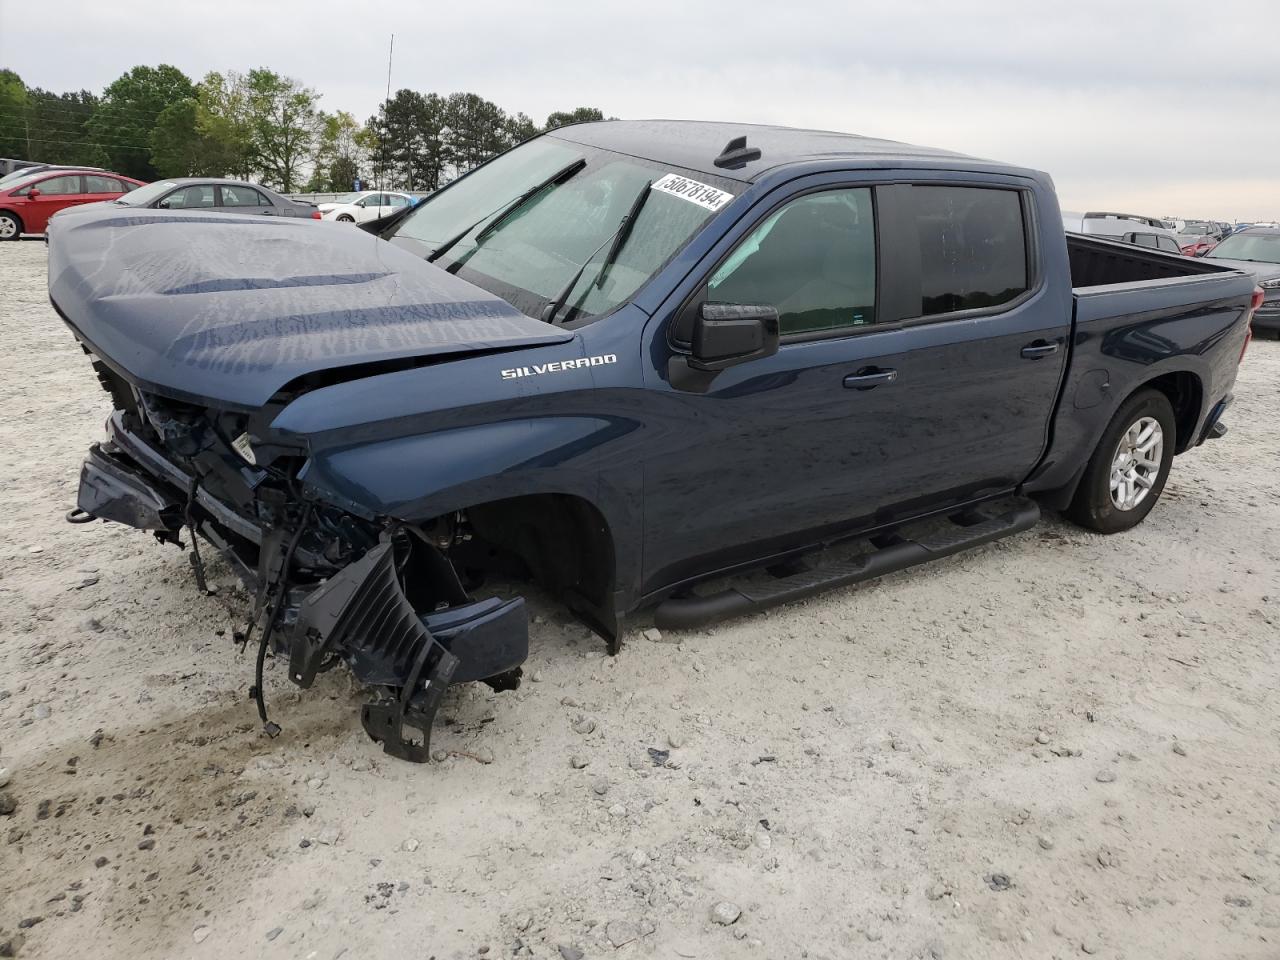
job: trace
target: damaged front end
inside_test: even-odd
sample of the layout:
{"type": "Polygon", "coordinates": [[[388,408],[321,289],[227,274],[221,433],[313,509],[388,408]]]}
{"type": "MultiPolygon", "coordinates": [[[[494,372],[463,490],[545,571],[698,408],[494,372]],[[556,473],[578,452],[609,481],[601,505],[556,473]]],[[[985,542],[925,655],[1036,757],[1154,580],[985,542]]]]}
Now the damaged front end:
{"type": "Polygon", "coordinates": [[[391,755],[416,763],[428,760],[431,725],[445,688],[451,683],[482,680],[497,690],[517,687],[528,650],[527,616],[523,599],[471,598],[449,557],[450,549],[470,538],[464,515],[450,515],[425,526],[357,513],[307,496],[297,478],[307,452],[272,437],[268,424],[282,403],[249,414],[192,405],[140,391],[95,359],[98,376],[115,401],[105,443],[93,444],[82,468],[77,507],[67,517],[73,522],[107,519],[152,532],[160,542],[182,545],[182,529],[191,531],[190,559],[198,586],[205,590],[204,565],[196,535],[215,547],[255,596],[251,621],[242,638],[247,647],[257,629],[257,679],[251,691],[269,735],[280,729],[268,720],[262,689],[262,665],[268,649],[288,659],[290,680],[306,689],[319,673],[344,663],[376,695],[361,711],[364,728],[391,755]]]}

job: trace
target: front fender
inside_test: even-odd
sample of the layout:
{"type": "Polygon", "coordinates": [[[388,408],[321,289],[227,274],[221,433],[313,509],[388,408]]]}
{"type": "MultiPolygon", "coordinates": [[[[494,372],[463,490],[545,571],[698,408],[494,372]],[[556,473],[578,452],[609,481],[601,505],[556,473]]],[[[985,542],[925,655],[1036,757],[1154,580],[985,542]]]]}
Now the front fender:
{"type": "Polygon", "coordinates": [[[479,504],[537,494],[559,494],[579,498],[594,507],[605,520],[615,547],[616,585],[627,594],[639,578],[640,559],[629,546],[642,542],[641,477],[638,471],[629,477],[601,470],[598,450],[628,433],[634,425],[619,417],[578,415],[536,417],[465,426],[315,452],[299,476],[310,494],[345,508],[416,523],[479,504]]]}

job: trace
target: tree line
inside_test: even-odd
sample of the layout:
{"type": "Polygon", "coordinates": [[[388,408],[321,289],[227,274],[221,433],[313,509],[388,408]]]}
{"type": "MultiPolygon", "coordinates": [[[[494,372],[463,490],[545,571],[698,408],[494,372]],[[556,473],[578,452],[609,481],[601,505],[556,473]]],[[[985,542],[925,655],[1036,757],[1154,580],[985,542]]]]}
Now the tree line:
{"type": "Polygon", "coordinates": [[[14,71],[0,68],[0,156],[23,160],[101,166],[145,181],[180,176],[228,176],[260,182],[284,191],[350,191],[356,178],[392,189],[431,191],[490,157],[542,131],[572,123],[605,119],[601,110],[589,106],[550,114],[542,126],[523,113],[510,114],[476,93],[437,94],[401,89],[363,124],[349,112],[320,110],[321,95],[301,82],[268,69],[209,74],[195,83],[175,66],[135,66],[97,94],[86,90],[58,93],[26,85],[14,71]]]}

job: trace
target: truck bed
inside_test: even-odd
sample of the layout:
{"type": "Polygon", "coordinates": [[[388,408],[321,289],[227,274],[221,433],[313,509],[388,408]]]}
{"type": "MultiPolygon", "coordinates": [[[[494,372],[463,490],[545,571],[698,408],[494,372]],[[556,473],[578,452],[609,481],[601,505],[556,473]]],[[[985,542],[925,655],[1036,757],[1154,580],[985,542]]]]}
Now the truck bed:
{"type": "Polygon", "coordinates": [[[1163,252],[1126,243],[1071,233],[1067,233],[1067,244],[1072,284],[1074,289],[1203,275],[1217,273],[1229,272],[1228,268],[1197,259],[1163,252]]]}

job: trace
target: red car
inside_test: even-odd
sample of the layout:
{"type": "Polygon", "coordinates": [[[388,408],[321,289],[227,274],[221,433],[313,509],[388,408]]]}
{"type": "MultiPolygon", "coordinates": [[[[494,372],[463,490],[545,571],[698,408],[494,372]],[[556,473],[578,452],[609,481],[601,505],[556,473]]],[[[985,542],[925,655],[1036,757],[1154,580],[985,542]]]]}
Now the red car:
{"type": "Polygon", "coordinates": [[[34,174],[0,189],[0,241],[17,239],[21,233],[36,234],[44,233],[49,219],[54,214],[68,207],[86,203],[112,200],[140,186],[142,182],[122,175],[106,172],[54,170],[34,174]]]}

